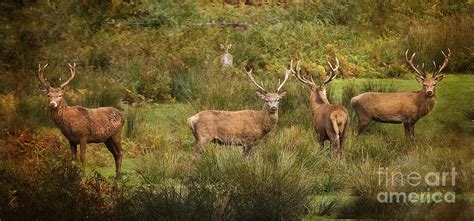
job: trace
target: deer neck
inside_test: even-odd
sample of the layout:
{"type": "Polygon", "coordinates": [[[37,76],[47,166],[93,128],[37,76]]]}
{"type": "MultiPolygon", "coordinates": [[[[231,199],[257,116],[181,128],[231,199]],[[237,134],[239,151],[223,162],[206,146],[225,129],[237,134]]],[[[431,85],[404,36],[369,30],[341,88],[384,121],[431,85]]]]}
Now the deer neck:
{"type": "Polygon", "coordinates": [[[327,95],[324,95],[322,91],[314,91],[314,89],[311,93],[310,100],[311,107],[313,111],[314,112],[319,111],[317,110],[325,105],[330,104],[326,96],[327,95]]]}
{"type": "Polygon", "coordinates": [[[62,98],[59,102],[57,108],[50,108],[50,110],[51,116],[56,125],[64,124],[63,123],[65,119],[65,117],[64,116],[68,107],[68,105],[64,98],[62,98]]]}
{"type": "Polygon", "coordinates": [[[418,114],[421,116],[423,116],[430,112],[434,107],[436,102],[435,96],[430,97],[426,95],[426,92],[422,90],[417,93],[417,104],[419,109],[418,114]]]}
{"type": "Polygon", "coordinates": [[[270,131],[275,127],[278,120],[278,111],[274,113],[271,113],[267,105],[264,105],[264,106],[260,112],[262,115],[263,122],[262,123],[263,128],[265,132],[269,132],[270,131]]]}

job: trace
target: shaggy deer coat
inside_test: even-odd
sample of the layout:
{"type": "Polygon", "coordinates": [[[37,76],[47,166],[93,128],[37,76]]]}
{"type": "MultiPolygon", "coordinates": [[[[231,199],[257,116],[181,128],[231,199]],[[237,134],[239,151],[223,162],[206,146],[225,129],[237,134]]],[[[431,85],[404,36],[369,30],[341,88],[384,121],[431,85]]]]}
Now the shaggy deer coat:
{"type": "Polygon", "coordinates": [[[319,86],[314,82],[312,78],[309,80],[301,76],[301,69],[298,62],[296,69],[296,78],[302,83],[308,85],[311,89],[310,101],[312,118],[316,132],[317,131],[320,148],[324,148],[324,141],[329,139],[330,143],[331,149],[337,153],[338,157],[342,157],[344,145],[350,128],[350,120],[348,112],[346,108],[342,106],[330,104],[326,95],[326,85],[335,78],[339,63],[336,57],[337,64],[334,68],[328,60],[329,69],[330,67],[329,74],[326,80],[319,86]]]}
{"type": "MultiPolygon", "coordinates": [[[[438,67],[440,69],[432,75],[427,77],[425,73],[419,70],[412,62],[415,53],[408,60],[408,49],[406,52],[406,61],[416,73],[416,80],[423,85],[421,90],[417,92],[383,93],[367,92],[351,98],[351,105],[355,111],[358,117],[358,124],[357,135],[363,132],[372,120],[373,121],[384,123],[403,123],[406,137],[410,141],[414,141],[414,126],[417,121],[429,113],[435,106],[435,85],[443,79],[443,75],[439,75],[447,65],[451,54],[450,49],[448,55],[443,54],[445,58],[443,65],[438,67]]],[[[433,62],[435,66],[437,65],[433,62]]]]}
{"type": "Polygon", "coordinates": [[[252,70],[246,72],[251,80],[260,90],[256,92],[265,103],[261,111],[252,110],[232,111],[225,111],[209,110],[200,112],[191,117],[187,121],[189,126],[196,140],[195,147],[195,152],[200,152],[205,145],[210,142],[226,145],[234,145],[243,146],[244,155],[248,156],[251,152],[252,147],[256,145],[264,136],[274,128],[278,120],[278,106],[280,99],[286,95],[286,92],[279,92],[293,70],[292,64],[290,68],[286,70],[284,81],[279,86],[276,93],[269,93],[260,85],[256,82],[251,74],[252,70]]]}
{"type": "Polygon", "coordinates": [[[112,107],[105,107],[90,109],[78,106],[68,106],[63,96],[65,88],[74,77],[75,73],[75,63],[73,67],[70,64],[71,74],[71,78],[58,88],[53,88],[44,80],[43,71],[47,64],[43,68],[39,67],[38,77],[42,84],[42,90],[48,95],[49,101],[49,110],[54,124],[58,127],[69,142],[73,159],[77,159],[77,145],[80,145],[80,159],[84,166],[86,162],[85,156],[87,143],[104,143],[112,154],[115,160],[116,172],[117,177],[120,176],[122,159],[121,142],[121,130],[124,124],[125,120],[122,114],[116,109],[112,107]]]}

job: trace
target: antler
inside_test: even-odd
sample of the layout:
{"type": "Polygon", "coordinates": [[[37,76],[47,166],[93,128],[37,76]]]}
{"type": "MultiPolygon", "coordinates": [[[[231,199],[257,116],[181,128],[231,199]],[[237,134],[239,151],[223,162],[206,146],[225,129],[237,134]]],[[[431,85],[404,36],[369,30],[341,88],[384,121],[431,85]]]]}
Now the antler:
{"type": "Polygon", "coordinates": [[[267,91],[263,86],[263,82],[261,82],[261,85],[258,84],[253,77],[252,74],[253,69],[250,69],[250,71],[248,71],[244,68],[245,71],[253,83],[263,92],[267,93],[267,91]]]}
{"type": "MultiPolygon", "coordinates": [[[[295,73],[293,64],[293,60],[291,60],[290,67],[290,68],[285,70],[285,76],[283,82],[280,83],[280,79],[279,78],[278,83],[277,92],[281,91],[280,90],[286,82],[288,80],[289,76],[291,73],[295,73]]],[[[298,62],[299,64],[299,61],[298,62]]]]}
{"type": "Polygon", "coordinates": [[[329,61],[328,59],[327,62],[329,66],[330,70],[329,69],[329,74],[327,78],[322,84],[322,86],[326,85],[328,83],[333,80],[336,76],[337,74],[337,70],[339,67],[339,62],[336,56],[335,60],[336,58],[336,63],[335,68],[329,61]]]}
{"type": "Polygon", "coordinates": [[[295,75],[298,80],[304,84],[310,85],[311,86],[315,86],[316,84],[311,76],[311,79],[310,77],[311,81],[302,76],[301,77],[301,72],[300,59],[297,63],[296,68],[296,75],[295,75]]]}
{"type": "Polygon", "coordinates": [[[44,86],[50,87],[50,85],[44,78],[44,70],[48,65],[49,64],[45,64],[42,68],[40,64],[38,64],[38,78],[43,85],[44,86]]]}
{"type": "MultiPolygon", "coordinates": [[[[418,75],[422,77],[425,77],[425,74],[422,72],[418,70],[417,65],[416,67],[413,63],[413,59],[416,53],[413,53],[410,59],[408,59],[408,53],[409,49],[407,49],[405,55],[406,62],[410,65],[410,66],[417,74],[418,75]]],[[[424,63],[422,68],[424,69],[424,63]]]]}
{"type": "Polygon", "coordinates": [[[59,87],[63,88],[68,85],[75,76],[75,71],[76,63],[72,63],[74,64],[72,65],[69,63],[68,63],[70,71],[71,71],[71,76],[65,83],[61,84],[61,86],[59,87]]]}
{"type": "MultiPolygon", "coordinates": [[[[440,66],[439,67],[438,71],[437,71],[433,74],[433,78],[434,77],[440,74],[446,67],[449,61],[450,55],[451,57],[451,52],[449,48],[448,47],[448,52],[447,56],[444,52],[445,51],[441,51],[445,59],[444,60],[443,64],[440,66]]],[[[436,69],[436,64],[433,60],[433,63],[436,69]]]]}

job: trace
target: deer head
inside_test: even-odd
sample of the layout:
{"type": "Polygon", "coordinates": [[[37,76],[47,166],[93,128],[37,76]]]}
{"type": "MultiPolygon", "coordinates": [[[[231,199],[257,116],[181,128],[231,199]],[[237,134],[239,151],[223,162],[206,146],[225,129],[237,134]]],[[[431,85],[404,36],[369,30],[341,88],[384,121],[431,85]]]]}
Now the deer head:
{"type": "Polygon", "coordinates": [[[227,44],[227,46],[225,46],[222,44],[220,44],[220,48],[225,51],[224,52],[224,53],[228,53],[230,48],[232,47],[232,44],[227,44]]]}
{"type": "Polygon", "coordinates": [[[442,65],[438,66],[437,66],[435,61],[433,61],[434,68],[439,70],[433,72],[431,76],[427,76],[425,71],[424,68],[424,63],[422,64],[421,71],[418,67],[413,64],[413,59],[416,53],[413,53],[410,58],[409,60],[408,55],[408,49],[406,50],[405,57],[407,63],[415,72],[415,77],[417,81],[423,85],[422,91],[427,95],[425,96],[431,97],[435,96],[435,88],[437,83],[441,81],[444,77],[441,73],[446,67],[449,61],[450,55],[451,57],[451,52],[449,48],[448,47],[448,52],[447,56],[443,51],[441,51],[444,57],[444,61],[442,65]]]}
{"type": "Polygon", "coordinates": [[[294,73],[293,66],[293,61],[291,61],[290,68],[285,70],[285,74],[283,82],[282,83],[280,79],[279,78],[278,85],[276,92],[272,93],[270,93],[264,88],[263,83],[259,84],[257,83],[252,75],[252,68],[248,71],[244,69],[249,77],[250,79],[258,89],[256,93],[261,99],[265,101],[265,109],[269,110],[270,113],[273,114],[278,112],[278,108],[280,99],[284,97],[287,93],[286,91],[280,91],[288,79],[290,74],[294,73]]]}
{"type": "Polygon", "coordinates": [[[70,69],[71,75],[69,79],[65,82],[61,84],[59,88],[55,88],[51,87],[44,77],[44,69],[49,65],[47,64],[42,67],[38,64],[38,78],[40,82],[40,89],[48,96],[49,104],[50,108],[57,108],[62,100],[64,92],[68,90],[68,86],[70,82],[71,82],[75,75],[75,69],[76,65],[75,63],[72,65],[68,63],[70,69]]]}
{"type": "Polygon", "coordinates": [[[337,58],[335,58],[336,62],[336,64],[335,65],[331,64],[329,60],[327,60],[328,66],[329,67],[327,77],[321,84],[322,85],[317,85],[311,76],[310,79],[308,79],[301,75],[301,70],[300,61],[297,62],[296,71],[296,78],[302,83],[309,86],[313,92],[321,96],[327,97],[326,96],[326,88],[327,84],[333,80],[337,75],[337,71],[339,67],[339,62],[337,58]]]}

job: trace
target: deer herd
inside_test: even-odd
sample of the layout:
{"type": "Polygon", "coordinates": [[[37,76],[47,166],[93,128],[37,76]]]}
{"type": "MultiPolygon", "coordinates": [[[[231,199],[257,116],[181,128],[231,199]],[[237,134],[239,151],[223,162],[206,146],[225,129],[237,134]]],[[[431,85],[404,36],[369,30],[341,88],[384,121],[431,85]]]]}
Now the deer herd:
{"type": "MultiPolygon", "coordinates": [[[[350,115],[344,106],[331,104],[327,97],[326,87],[337,75],[339,64],[338,58],[334,58],[333,62],[328,61],[327,77],[322,83],[318,84],[312,78],[303,76],[301,72],[301,60],[297,61],[295,66],[292,60],[289,67],[285,69],[283,81],[278,80],[278,86],[274,92],[270,92],[257,82],[252,74],[252,69],[245,71],[249,79],[257,87],[257,96],[265,102],[261,110],[250,110],[230,111],[208,110],[202,111],[188,118],[187,123],[195,139],[194,149],[197,154],[210,142],[226,145],[233,145],[242,146],[244,155],[249,156],[254,146],[268,133],[275,127],[278,121],[279,102],[288,92],[281,90],[292,74],[296,80],[310,89],[310,101],[311,117],[317,136],[320,148],[324,148],[324,141],[329,140],[331,150],[336,153],[338,158],[342,157],[345,142],[348,136],[350,127],[350,115]]],[[[122,153],[121,144],[121,130],[126,120],[120,111],[112,107],[103,107],[91,109],[78,106],[69,106],[63,96],[76,74],[75,65],[68,64],[71,74],[70,78],[57,88],[51,87],[44,77],[44,71],[48,64],[38,67],[38,78],[40,82],[40,88],[47,96],[49,100],[49,112],[54,123],[68,140],[70,146],[73,160],[77,159],[77,145],[80,145],[80,161],[85,165],[86,143],[104,143],[114,157],[117,178],[121,172],[122,153]]],[[[448,54],[443,53],[444,59],[443,64],[439,66],[433,61],[436,71],[430,76],[426,75],[423,64],[421,68],[413,64],[414,52],[409,59],[408,49],[405,54],[406,62],[415,73],[415,78],[423,87],[417,92],[380,93],[376,92],[366,92],[352,98],[350,104],[357,116],[358,123],[355,135],[361,134],[371,121],[386,123],[400,123],[404,125],[406,137],[411,142],[414,138],[414,125],[422,117],[426,115],[435,107],[435,87],[443,78],[442,72],[446,67],[452,53],[448,48],[448,54]]],[[[229,52],[231,45],[220,45],[224,51],[220,60],[223,68],[229,68],[233,66],[233,57],[229,52]]]]}

